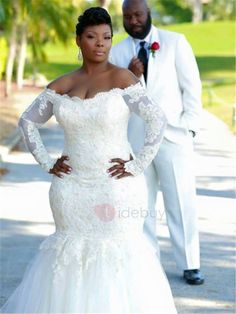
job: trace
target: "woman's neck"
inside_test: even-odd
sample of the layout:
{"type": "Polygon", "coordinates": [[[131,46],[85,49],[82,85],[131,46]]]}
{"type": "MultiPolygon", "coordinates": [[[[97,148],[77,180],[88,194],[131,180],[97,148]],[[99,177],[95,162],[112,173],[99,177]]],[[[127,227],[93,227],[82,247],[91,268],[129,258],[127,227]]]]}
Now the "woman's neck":
{"type": "Polygon", "coordinates": [[[108,61],[104,61],[106,62],[96,63],[90,63],[84,62],[81,68],[81,70],[85,72],[86,74],[91,75],[98,74],[104,72],[109,68],[109,64],[108,61]]]}

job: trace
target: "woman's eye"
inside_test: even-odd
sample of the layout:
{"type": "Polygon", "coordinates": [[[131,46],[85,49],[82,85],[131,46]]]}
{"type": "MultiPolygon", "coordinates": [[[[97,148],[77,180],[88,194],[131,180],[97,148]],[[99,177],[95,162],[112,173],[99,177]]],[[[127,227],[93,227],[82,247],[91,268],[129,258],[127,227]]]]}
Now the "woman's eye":
{"type": "Polygon", "coordinates": [[[88,35],[87,38],[94,38],[94,36],[90,35],[88,35]]]}
{"type": "Polygon", "coordinates": [[[111,36],[108,36],[104,38],[107,40],[110,40],[111,38],[111,36]]]}

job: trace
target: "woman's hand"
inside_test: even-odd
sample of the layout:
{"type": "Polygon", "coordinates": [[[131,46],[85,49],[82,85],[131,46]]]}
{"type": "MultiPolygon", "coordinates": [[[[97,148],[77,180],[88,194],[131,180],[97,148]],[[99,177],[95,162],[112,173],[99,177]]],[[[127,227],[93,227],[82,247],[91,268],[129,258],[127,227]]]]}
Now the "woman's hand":
{"type": "Polygon", "coordinates": [[[71,167],[64,163],[65,160],[69,160],[69,157],[67,156],[62,156],[58,159],[57,160],[52,169],[50,169],[49,173],[58,176],[59,178],[63,178],[63,174],[62,176],[61,172],[63,173],[70,174],[72,169],[71,167]]]}
{"type": "Polygon", "coordinates": [[[132,176],[132,174],[128,172],[125,171],[124,164],[129,161],[134,159],[130,153],[130,160],[125,161],[125,160],[119,158],[115,158],[110,160],[111,163],[118,163],[107,170],[107,171],[111,177],[117,176],[116,179],[120,179],[125,177],[132,176]]]}

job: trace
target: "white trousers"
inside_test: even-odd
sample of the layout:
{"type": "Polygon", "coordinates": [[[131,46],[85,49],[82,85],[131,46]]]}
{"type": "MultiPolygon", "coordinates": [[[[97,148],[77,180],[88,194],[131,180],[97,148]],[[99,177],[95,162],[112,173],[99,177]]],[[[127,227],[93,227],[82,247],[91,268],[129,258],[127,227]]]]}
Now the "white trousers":
{"type": "Polygon", "coordinates": [[[166,216],[171,240],[175,258],[177,265],[181,270],[188,269],[195,269],[200,267],[199,246],[199,239],[197,223],[196,196],[195,179],[193,167],[194,160],[193,145],[191,134],[184,144],[177,144],[164,139],[157,155],[145,173],[149,196],[148,202],[149,208],[149,213],[145,219],[144,230],[152,242],[158,253],[159,248],[158,243],[156,230],[157,216],[155,209],[158,189],[160,188],[163,194],[166,216]]]}

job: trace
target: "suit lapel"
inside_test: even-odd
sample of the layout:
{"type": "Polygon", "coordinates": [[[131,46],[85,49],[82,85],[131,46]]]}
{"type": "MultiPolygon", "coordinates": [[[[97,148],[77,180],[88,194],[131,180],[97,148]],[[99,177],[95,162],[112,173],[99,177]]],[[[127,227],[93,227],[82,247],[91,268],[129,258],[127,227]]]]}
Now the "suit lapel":
{"type": "Polygon", "coordinates": [[[158,29],[156,27],[152,26],[152,32],[150,45],[151,44],[154,42],[158,42],[160,46],[160,49],[155,52],[153,57],[152,54],[153,53],[150,53],[148,63],[147,86],[147,87],[150,91],[151,90],[157,86],[158,82],[158,81],[160,78],[161,68],[162,64],[161,60],[162,46],[161,38],[160,38],[158,29]]]}

